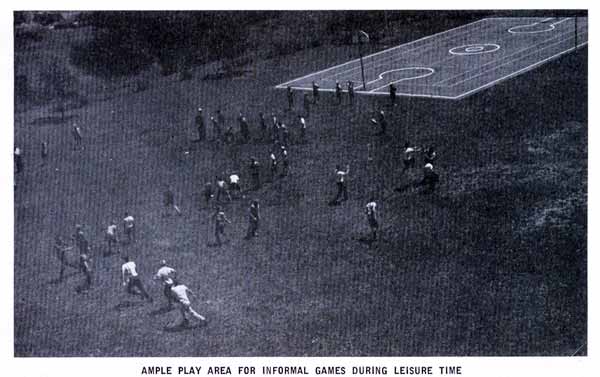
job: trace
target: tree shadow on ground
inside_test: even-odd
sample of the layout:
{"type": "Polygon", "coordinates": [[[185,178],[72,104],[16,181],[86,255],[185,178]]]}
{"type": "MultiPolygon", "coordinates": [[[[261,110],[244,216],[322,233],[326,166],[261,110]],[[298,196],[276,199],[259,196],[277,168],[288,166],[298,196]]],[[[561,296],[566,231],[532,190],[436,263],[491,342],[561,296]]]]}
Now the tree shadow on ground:
{"type": "Polygon", "coordinates": [[[44,124],[54,125],[70,121],[78,116],[74,115],[70,115],[62,117],[63,116],[57,115],[51,115],[44,117],[38,118],[30,122],[31,125],[46,125],[44,124]]]}

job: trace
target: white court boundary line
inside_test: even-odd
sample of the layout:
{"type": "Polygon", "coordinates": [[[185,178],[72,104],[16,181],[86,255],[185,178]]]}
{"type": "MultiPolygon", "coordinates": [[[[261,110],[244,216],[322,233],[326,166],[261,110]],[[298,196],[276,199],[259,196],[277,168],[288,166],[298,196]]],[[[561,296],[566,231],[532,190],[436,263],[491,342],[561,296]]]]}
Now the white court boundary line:
{"type": "MultiPolygon", "coordinates": [[[[520,60],[522,58],[520,58],[516,59],[510,60],[499,65],[486,70],[478,74],[464,80],[458,82],[448,87],[452,87],[464,82],[468,81],[472,79],[483,75],[498,68],[502,67],[510,63],[520,60]]],[[[572,38],[567,38],[569,39],[564,39],[544,47],[544,48],[537,50],[535,50],[524,56],[526,57],[530,56],[536,52],[541,51],[542,51],[551,47],[570,40],[572,38]]]]}
{"type": "MultiPolygon", "coordinates": [[[[384,66],[397,60],[402,59],[403,55],[410,53],[423,47],[429,47],[424,51],[431,50],[436,50],[435,45],[433,48],[429,48],[430,44],[425,44],[425,45],[412,48],[402,52],[399,54],[392,54],[391,56],[378,60],[368,62],[364,64],[365,69],[373,69],[379,66],[384,66]]],[[[347,74],[348,72],[360,70],[360,66],[356,66],[358,67],[351,68],[334,73],[332,76],[327,76],[327,79],[333,80],[333,78],[338,76],[347,74]]],[[[442,41],[447,41],[451,40],[455,38],[462,37],[469,33],[473,31],[473,30],[468,31],[444,38],[442,41]]],[[[369,56],[363,57],[363,59],[373,56],[374,55],[367,55],[369,56]]],[[[402,45],[396,47],[401,47],[410,43],[402,45]]],[[[470,24],[474,24],[474,22],[470,24]]]]}
{"type": "Polygon", "coordinates": [[[383,75],[386,73],[407,70],[425,70],[429,71],[428,73],[423,75],[404,78],[394,81],[386,83],[386,85],[368,91],[366,91],[370,93],[390,85],[393,84],[404,81],[413,80],[424,78],[430,76],[436,72],[435,69],[428,67],[410,67],[406,68],[403,68],[390,70],[379,74],[378,79],[369,82],[365,84],[369,84],[383,79],[383,75]]]}
{"type": "MultiPolygon", "coordinates": [[[[560,52],[547,58],[532,64],[514,72],[508,75],[502,77],[480,86],[455,96],[433,95],[420,94],[400,93],[402,95],[412,97],[420,97],[437,98],[452,99],[456,100],[464,98],[464,97],[494,85],[500,82],[508,79],[518,75],[534,68],[544,63],[588,44],[588,41],[587,41],[576,46],[560,52]]],[[[374,92],[373,95],[384,95],[388,96],[390,93],[380,92],[374,92]]]]}
{"type": "MultiPolygon", "coordinates": [[[[397,46],[363,57],[363,59],[369,58],[404,47],[412,45],[418,42],[422,41],[460,29],[491,19],[492,18],[485,18],[480,20],[463,25],[434,34],[420,38],[420,39],[397,46]]],[[[359,62],[361,58],[359,58],[319,71],[311,73],[307,75],[276,85],[274,88],[285,89],[288,84],[297,81],[299,81],[308,77],[315,75],[353,63],[359,62]]]]}
{"type": "MultiPolygon", "coordinates": [[[[575,50],[588,44],[588,40],[576,46],[568,49],[541,60],[507,75],[455,96],[430,94],[421,94],[415,93],[397,92],[396,95],[402,96],[422,98],[434,98],[458,100],[494,85],[500,82],[514,77],[567,53],[575,50]]],[[[484,21],[494,19],[511,19],[515,17],[495,17],[493,18],[486,18],[467,24],[438,33],[418,39],[414,41],[385,50],[379,52],[368,56],[369,57],[410,45],[448,32],[466,27],[484,21]]],[[[354,59],[354,60],[332,67],[297,78],[275,86],[275,88],[282,89],[286,88],[287,84],[324,72],[349,64],[359,61],[361,59],[354,59]]],[[[389,93],[381,92],[356,91],[356,93],[375,95],[382,95],[389,96],[389,93]]],[[[312,91],[312,88],[304,87],[294,87],[295,90],[312,91]]],[[[324,92],[334,92],[336,89],[319,89],[324,92]]]]}
{"type": "MultiPolygon", "coordinates": [[[[541,49],[535,49],[540,44],[553,41],[568,34],[569,33],[564,33],[549,39],[547,39],[537,45],[531,45],[507,55],[484,64],[479,66],[476,68],[465,71],[457,75],[452,76],[444,79],[440,81],[432,83],[431,86],[444,87],[450,88],[458,84],[457,83],[450,85],[441,85],[441,84],[452,80],[456,78],[470,73],[479,69],[490,65],[496,63],[501,63],[499,66],[505,65],[502,61],[513,56],[533,49],[533,51],[540,51],[548,47],[548,46],[541,49]]],[[[569,37],[558,42],[550,44],[550,46],[563,42],[569,39],[569,37]]],[[[457,82],[459,83],[470,80],[470,78],[457,82]]],[[[476,75],[471,77],[477,77],[476,75]]],[[[485,72],[490,70],[486,70],[485,72]]]]}
{"type": "Polygon", "coordinates": [[[547,32],[552,31],[556,29],[555,25],[557,25],[570,19],[572,18],[565,18],[561,20],[550,24],[548,29],[536,31],[523,31],[521,32],[517,31],[513,31],[513,29],[523,28],[537,25],[542,23],[546,20],[544,20],[530,24],[524,25],[520,25],[514,26],[508,29],[507,31],[512,34],[531,34],[547,32]]]}

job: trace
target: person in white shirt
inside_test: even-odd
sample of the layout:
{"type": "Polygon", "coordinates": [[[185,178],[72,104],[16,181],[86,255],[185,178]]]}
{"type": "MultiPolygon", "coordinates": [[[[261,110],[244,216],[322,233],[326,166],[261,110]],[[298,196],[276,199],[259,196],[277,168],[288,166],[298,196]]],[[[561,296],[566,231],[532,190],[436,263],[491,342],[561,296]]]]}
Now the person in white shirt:
{"type": "Polygon", "coordinates": [[[229,176],[229,182],[228,186],[229,186],[231,192],[236,194],[239,197],[241,194],[241,188],[239,182],[240,180],[239,175],[234,173],[229,176]]]}
{"type": "Polygon", "coordinates": [[[301,141],[305,141],[306,133],[306,123],[305,119],[302,115],[298,115],[299,121],[299,125],[300,139],[301,141]]]}
{"type": "Polygon", "coordinates": [[[350,170],[349,165],[346,166],[346,171],[342,170],[338,164],[335,170],[336,178],[337,192],[336,196],[332,202],[334,204],[338,204],[342,201],[348,200],[347,183],[347,176],[350,170]]]}
{"type": "Polygon", "coordinates": [[[142,298],[146,299],[150,302],[153,301],[145,289],[140,279],[136,269],[136,265],[127,255],[122,258],[125,263],[121,266],[122,274],[122,280],[123,284],[126,288],[127,293],[132,294],[136,294],[134,288],[138,288],[137,289],[142,298]]]}
{"type": "Polygon", "coordinates": [[[72,133],[74,141],[75,147],[74,149],[78,149],[79,148],[83,149],[82,142],[82,135],[80,127],[74,124],[72,128],[72,133]]]}
{"type": "Polygon", "coordinates": [[[216,188],[217,192],[216,197],[216,201],[219,202],[221,201],[221,196],[226,196],[230,202],[232,199],[230,193],[226,186],[226,182],[223,176],[216,176],[215,181],[216,179],[216,188]]]}
{"type": "Polygon", "coordinates": [[[127,237],[129,243],[134,242],[135,242],[135,222],[134,217],[125,212],[125,217],[123,221],[124,232],[127,237]]]}
{"type": "Polygon", "coordinates": [[[271,177],[274,182],[274,180],[276,175],[278,162],[277,159],[277,158],[273,150],[272,148],[269,156],[270,166],[271,177]]]}
{"type": "Polygon", "coordinates": [[[368,223],[371,230],[372,236],[373,241],[377,240],[377,235],[379,224],[377,218],[377,211],[376,209],[377,205],[374,199],[375,198],[371,198],[369,202],[367,203],[366,208],[366,214],[368,223]]]}
{"type": "Polygon", "coordinates": [[[155,280],[159,280],[163,286],[163,293],[167,300],[168,308],[171,309],[172,307],[172,303],[176,301],[172,294],[171,289],[173,287],[176,276],[176,270],[168,266],[166,260],[161,260],[161,266],[154,277],[155,280]]]}
{"type": "Polygon", "coordinates": [[[188,314],[190,314],[195,318],[205,323],[206,318],[198,313],[191,307],[191,303],[187,295],[194,296],[194,293],[186,286],[177,282],[176,281],[171,289],[172,294],[179,303],[182,316],[182,325],[186,325],[189,324],[188,314]]]}
{"type": "Polygon", "coordinates": [[[406,142],[404,148],[404,152],[403,163],[404,165],[403,172],[415,166],[415,156],[414,156],[417,151],[420,151],[420,149],[416,147],[410,146],[410,143],[406,142]]]}
{"type": "Polygon", "coordinates": [[[105,254],[105,256],[111,255],[113,252],[113,247],[117,246],[118,241],[116,231],[117,233],[117,226],[115,221],[113,219],[107,228],[106,232],[107,246],[107,251],[105,254]]]}
{"type": "Polygon", "coordinates": [[[281,155],[282,167],[281,176],[283,177],[288,175],[289,170],[289,166],[288,153],[286,148],[283,144],[281,147],[281,155]]]}

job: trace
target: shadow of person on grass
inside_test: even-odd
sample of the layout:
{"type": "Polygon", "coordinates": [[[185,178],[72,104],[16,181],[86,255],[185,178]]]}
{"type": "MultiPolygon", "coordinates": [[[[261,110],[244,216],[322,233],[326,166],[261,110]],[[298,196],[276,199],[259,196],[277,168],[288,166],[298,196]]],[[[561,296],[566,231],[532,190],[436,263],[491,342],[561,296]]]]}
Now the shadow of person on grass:
{"type": "Polygon", "coordinates": [[[176,309],[174,308],[176,307],[160,307],[162,308],[156,309],[154,310],[149,313],[150,316],[156,316],[168,313],[176,309]]]}
{"type": "Polygon", "coordinates": [[[122,301],[115,305],[113,309],[116,311],[121,311],[130,308],[138,307],[144,305],[146,301],[122,301]]]}
{"type": "Polygon", "coordinates": [[[189,323],[183,323],[183,322],[176,324],[169,323],[163,327],[163,331],[168,332],[175,332],[173,333],[187,331],[199,328],[202,328],[206,326],[206,321],[201,321],[203,322],[189,323]]]}

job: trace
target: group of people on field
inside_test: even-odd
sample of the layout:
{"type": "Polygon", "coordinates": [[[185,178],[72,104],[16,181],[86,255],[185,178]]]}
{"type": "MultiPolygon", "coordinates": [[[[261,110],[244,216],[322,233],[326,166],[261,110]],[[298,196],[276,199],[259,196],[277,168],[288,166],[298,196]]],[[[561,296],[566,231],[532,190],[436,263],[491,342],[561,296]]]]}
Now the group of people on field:
{"type": "MultiPolygon", "coordinates": [[[[249,190],[259,190],[264,180],[263,164],[255,157],[250,157],[247,168],[249,184],[243,185],[245,175],[236,171],[216,175],[214,181],[206,182],[202,195],[206,208],[214,202],[215,210],[207,218],[214,223],[215,247],[224,244],[227,225],[232,223],[226,214],[223,204],[239,198],[246,198],[243,194],[249,190]]],[[[273,182],[276,177],[286,177],[289,172],[289,161],[290,129],[273,113],[267,118],[261,111],[257,118],[258,129],[255,133],[258,140],[268,141],[271,145],[263,160],[273,182]]],[[[139,276],[135,262],[125,253],[118,251],[120,244],[136,243],[136,224],[132,215],[125,213],[122,221],[123,237],[118,236],[119,228],[116,221],[111,221],[106,230],[106,246],[104,256],[121,254],[124,262],[121,267],[122,281],[127,293],[140,295],[145,300],[153,302],[139,276]]],[[[87,291],[93,284],[91,249],[89,241],[81,225],[77,225],[70,243],[58,235],[55,240],[54,249],[61,263],[59,281],[64,280],[66,267],[76,267],[83,276],[83,283],[77,291],[87,291]],[[66,256],[66,252],[75,248],[79,251],[78,263],[72,263],[66,256]]],[[[163,292],[170,310],[174,304],[178,304],[182,314],[182,323],[187,324],[191,316],[201,321],[207,320],[192,308],[189,299],[193,292],[178,281],[175,270],[163,259],[154,278],[163,284],[163,292]]],[[[249,120],[240,112],[237,120],[239,127],[236,133],[220,109],[209,119],[212,129],[212,140],[230,144],[238,140],[243,143],[251,142],[252,133],[249,120]]],[[[416,154],[422,151],[423,165],[423,180],[418,184],[425,187],[427,191],[433,191],[440,178],[434,168],[437,157],[434,147],[419,148],[405,143],[403,155],[403,172],[416,167],[416,154]]],[[[298,114],[294,127],[297,141],[306,141],[306,120],[310,113],[310,106],[319,103],[320,93],[318,84],[313,82],[311,99],[308,93],[304,94],[304,114],[298,114]]],[[[336,165],[334,172],[336,194],[329,204],[340,205],[349,199],[348,188],[350,166],[336,165]]],[[[259,199],[251,199],[247,210],[248,226],[244,239],[248,240],[258,236],[261,214],[259,199]]],[[[373,195],[364,207],[365,218],[370,230],[371,240],[377,240],[379,232],[378,205],[373,195]]],[[[164,216],[170,216],[171,212],[182,215],[182,210],[176,202],[174,191],[166,185],[163,192],[164,216]]],[[[207,141],[207,123],[202,108],[198,108],[194,121],[198,134],[198,142],[207,141]]],[[[380,127],[379,134],[387,134],[386,114],[382,109],[371,122],[380,127]]],[[[72,132],[75,149],[83,149],[83,140],[80,127],[73,125],[72,132]]],[[[22,149],[15,147],[15,172],[19,173],[23,171],[22,149]]],[[[288,110],[294,110],[295,93],[289,85],[287,89],[288,110]]],[[[354,102],[354,82],[348,81],[346,88],[350,101],[354,102]]],[[[341,104],[343,90],[340,84],[336,82],[335,97],[341,104]]],[[[390,98],[395,102],[395,87],[390,84],[390,98]]],[[[49,147],[44,143],[42,151],[45,159],[49,147]]]]}

